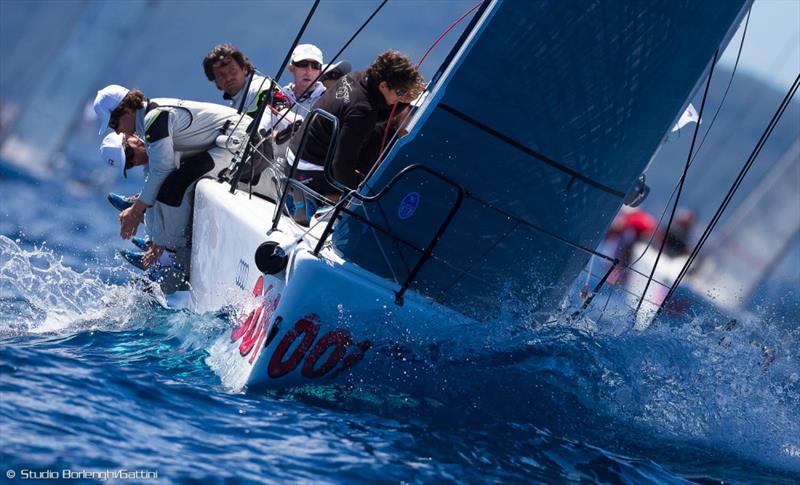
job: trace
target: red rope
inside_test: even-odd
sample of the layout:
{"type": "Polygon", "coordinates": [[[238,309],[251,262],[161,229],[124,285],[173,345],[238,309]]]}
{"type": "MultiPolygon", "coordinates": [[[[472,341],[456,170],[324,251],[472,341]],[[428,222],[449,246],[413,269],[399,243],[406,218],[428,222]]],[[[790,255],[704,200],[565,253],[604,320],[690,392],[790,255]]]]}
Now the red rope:
{"type": "Polygon", "coordinates": [[[423,56],[417,65],[418,68],[433,49],[449,32],[451,30],[466,17],[476,9],[484,2],[481,0],[476,4],[472,7],[464,14],[446,29],[434,42],[429,48],[423,56]]]}
{"type": "MultiPolygon", "coordinates": [[[[418,69],[430,53],[441,40],[457,25],[465,18],[482,4],[484,0],[481,0],[467,11],[458,19],[449,26],[430,46],[422,57],[417,65],[418,69]]],[[[397,103],[395,103],[389,116],[384,132],[379,151],[379,161],[383,152],[391,123],[392,119],[394,116],[397,105],[397,103]]]]}

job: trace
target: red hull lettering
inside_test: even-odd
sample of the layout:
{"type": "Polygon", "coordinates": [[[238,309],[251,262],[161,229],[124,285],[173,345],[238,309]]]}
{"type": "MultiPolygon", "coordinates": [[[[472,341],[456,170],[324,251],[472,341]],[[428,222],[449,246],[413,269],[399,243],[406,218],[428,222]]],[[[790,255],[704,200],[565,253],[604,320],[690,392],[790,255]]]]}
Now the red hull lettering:
{"type": "Polygon", "coordinates": [[[287,332],[276,348],[272,356],[268,365],[268,373],[269,377],[276,378],[281,377],[289,373],[295,369],[311,346],[321,326],[315,322],[319,319],[317,315],[311,314],[295,323],[295,327],[287,332]],[[302,334],[303,338],[288,360],[283,360],[285,354],[293,343],[302,334]]]}

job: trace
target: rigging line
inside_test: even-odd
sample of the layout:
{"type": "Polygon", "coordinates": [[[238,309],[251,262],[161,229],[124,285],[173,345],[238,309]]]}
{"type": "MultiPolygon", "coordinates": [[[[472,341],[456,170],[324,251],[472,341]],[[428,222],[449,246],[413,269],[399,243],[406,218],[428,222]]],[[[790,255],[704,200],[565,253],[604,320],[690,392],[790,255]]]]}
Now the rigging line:
{"type": "MultiPolygon", "coordinates": [[[[229,192],[234,193],[241,177],[244,166],[244,160],[248,159],[250,152],[250,140],[259,133],[258,127],[261,123],[264,113],[267,108],[269,103],[263,103],[257,111],[252,124],[254,128],[251,132],[248,141],[241,159],[238,163],[236,167],[235,173],[232,174],[230,182],[231,187],[229,192]]],[[[293,51],[312,18],[320,0],[315,1],[304,22],[297,34],[278,71],[275,80],[279,79],[288,62],[293,51]]],[[[273,126],[273,132],[275,126],[283,120],[290,110],[287,110],[284,114],[273,126]]]]}
{"type": "Polygon", "coordinates": [[[430,53],[441,40],[459,23],[482,4],[484,0],[481,0],[466,12],[458,19],[449,26],[432,44],[421,58],[417,66],[418,67],[421,65],[430,53]]]}
{"type": "Polygon", "coordinates": [[[615,262],[615,259],[571,240],[561,236],[510,212],[479,198],[470,192],[466,190],[464,194],[465,199],[471,199],[485,207],[496,212],[509,219],[520,222],[521,224],[547,236],[566,245],[590,255],[595,255],[610,262],[615,262]]]}
{"type": "Polygon", "coordinates": [[[717,58],[719,54],[719,49],[716,49],[711,63],[698,117],[698,123],[696,124],[690,148],[674,202],[667,225],[662,238],[658,253],[651,269],[647,282],[636,307],[636,313],[638,313],[644,300],[656,269],[661,257],[668,238],[671,227],[680,199],[690,164],[693,156],[693,152],[704,110],[710,85],[716,65],[717,58]]]}
{"type": "Polygon", "coordinates": [[[788,106],[792,98],[800,85],[800,74],[798,74],[783,100],[770,121],[767,127],[754,148],[728,192],[703,233],[697,245],[693,250],[675,281],[672,285],[659,310],[666,305],[685,276],[700,250],[707,240],[710,234],[720,219],[722,214],[729,204],[761,150],[788,106]]]}
{"type": "Polygon", "coordinates": [[[494,137],[517,149],[525,154],[546,164],[589,185],[619,198],[625,198],[625,193],[607,186],[584,175],[566,166],[535,151],[521,143],[467,115],[441,102],[436,107],[441,109],[466,122],[494,137]]]}
{"type": "Polygon", "coordinates": [[[301,38],[312,18],[321,0],[315,0],[302,26],[298,31],[294,40],[290,48],[287,52],[274,78],[275,80],[279,80],[287,66],[291,58],[291,56],[295,48],[298,44],[301,38]]]}
{"type": "Polygon", "coordinates": [[[449,290],[459,282],[464,275],[470,273],[476,266],[480,262],[502,242],[510,236],[522,223],[521,221],[516,221],[516,223],[508,232],[498,239],[473,261],[474,262],[464,269],[454,278],[452,282],[441,291],[438,298],[442,299],[449,290]]]}
{"type": "Polygon", "coordinates": [[[740,44],[735,62],[729,81],[719,105],[706,130],[697,149],[691,159],[690,164],[692,163],[699,153],[705,142],[726,99],[735,76],[742,51],[748,27],[751,10],[748,12],[740,44]]]}
{"type": "MultiPolygon", "coordinates": [[[[484,0],[481,0],[467,11],[446,29],[439,36],[430,46],[417,64],[417,68],[419,68],[430,53],[443,38],[456,26],[471,13],[479,7],[480,7],[484,0]]],[[[388,134],[390,124],[388,122],[385,130],[379,151],[379,156],[378,161],[382,160],[385,155],[384,147],[386,146],[386,141],[388,134]]],[[[397,106],[397,102],[393,107],[389,117],[390,121],[393,117],[397,106]]],[[[403,122],[410,116],[411,110],[404,117],[403,122]]],[[[398,126],[402,126],[401,122],[398,126]]],[[[393,141],[396,137],[392,137],[393,141]]]]}
{"type": "MultiPolygon", "coordinates": [[[[416,108],[413,104],[409,104],[410,108],[398,123],[395,132],[387,145],[386,141],[391,123],[395,115],[397,103],[392,106],[383,135],[376,162],[364,177],[364,186],[370,187],[366,182],[382,162],[390,150],[390,146],[399,138],[398,134],[412,116],[416,108]]],[[[443,38],[457,25],[472,12],[482,4],[484,0],[481,0],[450,25],[430,46],[417,64],[417,68],[419,68],[428,55],[443,38]]],[[[396,240],[394,243],[401,261],[406,268],[406,272],[410,270],[396,240]]],[[[382,206],[379,202],[377,205],[381,216],[388,227],[388,219],[382,206]]],[[[381,252],[385,254],[384,250],[378,239],[377,234],[374,229],[371,229],[381,252]]],[[[394,275],[394,272],[390,265],[390,269],[394,275]]],[[[366,217],[367,212],[365,208],[364,212],[366,217]]]]}
{"type": "MultiPolygon", "coordinates": [[[[329,67],[333,65],[339,57],[349,46],[386,4],[389,0],[383,0],[380,4],[348,40],[339,50],[329,62],[328,65],[329,67]]],[[[321,71],[318,75],[309,85],[296,99],[300,99],[308,93],[316,84],[325,71],[321,71]]],[[[287,110],[277,121],[274,126],[277,126],[288,114],[290,110],[287,110]]],[[[290,52],[284,62],[287,63],[291,52],[290,52]]],[[[295,41],[295,43],[299,40],[299,36],[295,41]]],[[[294,50],[294,44],[292,48],[294,50]]]]}
{"type": "MultiPolygon", "coordinates": [[[[742,51],[750,16],[752,10],[749,10],[746,18],[744,30],[733,69],[729,81],[719,105],[706,130],[696,152],[692,157],[690,164],[691,166],[705,142],[725,101],[735,76],[742,51]]],[[[679,180],[666,203],[658,222],[656,228],[660,227],[663,220],[666,215],[669,205],[677,190],[680,180],[679,180]]],[[[656,231],[654,231],[641,254],[628,265],[632,265],[638,262],[644,256],[651,245],[656,234],[656,231]]]]}
{"type": "MultiPolygon", "coordinates": [[[[395,272],[390,260],[383,247],[378,237],[377,231],[373,228],[371,228],[371,233],[372,233],[376,243],[376,245],[379,249],[390,272],[396,284],[401,284],[395,272]]],[[[405,261],[405,259],[400,252],[398,246],[398,253],[400,256],[402,261],[406,267],[407,273],[410,273],[410,269],[405,261]]],[[[366,220],[371,223],[368,215],[368,211],[364,209],[363,213],[366,220]]]]}

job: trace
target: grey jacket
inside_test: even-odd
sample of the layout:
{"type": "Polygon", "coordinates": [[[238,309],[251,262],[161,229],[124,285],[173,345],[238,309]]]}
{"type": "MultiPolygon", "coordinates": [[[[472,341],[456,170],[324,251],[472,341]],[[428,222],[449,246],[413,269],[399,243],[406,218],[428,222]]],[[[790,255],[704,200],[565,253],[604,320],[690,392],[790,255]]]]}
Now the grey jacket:
{"type": "Polygon", "coordinates": [[[145,179],[140,198],[146,204],[152,206],[166,177],[179,167],[180,159],[177,153],[188,155],[203,152],[215,146],[217,137],[223,134],[234,134],[244,140],[250,118],[245,117],[243,122],[235,109],[217,104],[168,98],[156,98],[149,101],[148,105],[138,110],[136,114],[136,133],[144,140],[149,158],[149,172],[145,179]]]}

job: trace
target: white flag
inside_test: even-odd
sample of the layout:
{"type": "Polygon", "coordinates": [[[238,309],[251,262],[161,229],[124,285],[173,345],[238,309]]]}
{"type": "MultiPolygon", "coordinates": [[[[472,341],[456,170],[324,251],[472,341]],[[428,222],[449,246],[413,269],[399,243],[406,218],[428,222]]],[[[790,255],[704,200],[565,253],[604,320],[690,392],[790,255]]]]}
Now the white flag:
{"type": "Polygon", "coordinates": [[[699,123],[699,116],[693,105],[690,103],[673,128],[670,132],[675,132],[679,130],[689,123],[699,123]]]}

